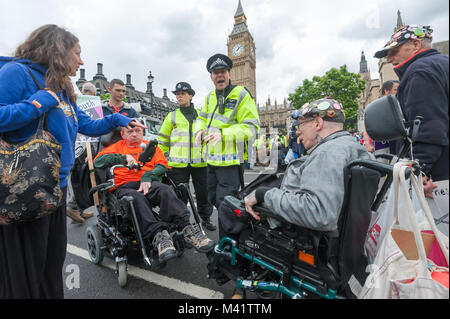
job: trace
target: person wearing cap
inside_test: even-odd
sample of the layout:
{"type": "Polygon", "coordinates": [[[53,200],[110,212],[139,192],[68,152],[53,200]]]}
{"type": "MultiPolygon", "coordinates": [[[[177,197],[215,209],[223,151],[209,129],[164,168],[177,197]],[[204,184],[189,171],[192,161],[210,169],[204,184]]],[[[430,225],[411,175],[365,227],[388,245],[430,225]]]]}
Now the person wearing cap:
{"type": "Polygon", "coordinates": [[[208,195],[210,203],[218,209],[225,196],[230,195],[237,196],[240,187],[243,187],[243,170],[244,161],[248,159],[247,150],[247,143],[252,141],[258,135],[260,124],[258,112],[254,99],[245,87],[231,84],[231,75],[232,61],[228,56],[221,54],[215,54],[208,59],[206,66],[215,89],[207,95],[204,106],[199,114],[199,131],[196,137],[196,143],[204,145],[205,157],[208,167],[208,195]]]}
{"type": "MultiPolygon", "coordinates": [[[[429,26],[413,25],[405,25],[393,34],[390,39],[381,50],[377,51],[374,56],[378,58],[386,57],[388,63],[394,64],[394,70],[400,80],[396,96],[400,103],[406,121],[410,122],[415,120],[418,115],[422,117],[417,136],[412,146],[412,154],[419,162],[425,175],[423,179],[425,196],[433,198],[432,190],[437,187],[432,181],[441,181],[449,179],[449,119],[448,115],[449,97],[449,57],[441,54],[431,47],[433,30],[429,26]]],[[[397,151],[401,148],[397,144],[397,151]]]]}
{"type": "MultiPolygon", "coordinates": [[[[342,105],[336,100],[329,98],[323,98],[304,105],[300,110],[299,123],[299,137],[306,150],[306,154],[300,158],[292,161],[286,169],[280,188],[260,187],[244,198],[246,210],[256,220],[260,219],[259,213],[254,211],[253,206],[261,202],[275,214],[281,217],[288,222],[310,229],[322,231],[332,231],[337,229],[337,223],[344,199],[344,169],[351,161],[359,159],[374,159],[374,156],[366,151],[363,146],[359,144],[349,132],[344,130],[345,115],[342,105]]],[[[275,220],[271,220],[271,225],[275,226],[275,220]]],[[[225,224],[224,228],[229,229],[225,224]]]]}
{"type": "Polygon", "coordinates": [[[193,183],[197,201],[198,212],[202,220],[202,224],[209,230],[214,230],[217,228],[210,222],[210,217],[212,213],[212,205],[208,203],[207,190],[207,165],[202,155],[201,149],[201,145],[195,145],[194,140],[196,132],[194,130],[195,122],[199,121],[198,116],[198,112],[191,100],[195,94],[190,84],[185,82],[179,82],[172,93],[176,95],[176,98],[180,107],[169,113],[164,120],[158,135],[158,139],[159,147],[168,159],[168,164],[171,168],[168,175],[177,185],[181,183],[189,183],[191,175],[193,183]]]}

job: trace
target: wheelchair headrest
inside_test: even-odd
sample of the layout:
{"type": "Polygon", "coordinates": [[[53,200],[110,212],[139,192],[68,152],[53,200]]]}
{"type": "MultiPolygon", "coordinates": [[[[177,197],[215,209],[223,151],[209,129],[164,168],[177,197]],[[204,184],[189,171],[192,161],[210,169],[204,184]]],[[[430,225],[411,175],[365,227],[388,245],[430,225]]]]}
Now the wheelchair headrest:
{"type": "Polygon", "coordinates": [[[121,127],[116,127],[114,130],[109,133],[100,136],[100,145],[104,148],[105,148],[117,142],[122,139],[121,134],[121,127]]]}
{"type": "Polygon", "coordinates": [[[395,96],[391,95],[387,95],[370,103],[365,109],[364,123],[367,133],[373,140],[380,141],[391,141],[406,138],[408,133],[405,127],[405,121],[400,104],[395,96]]]}

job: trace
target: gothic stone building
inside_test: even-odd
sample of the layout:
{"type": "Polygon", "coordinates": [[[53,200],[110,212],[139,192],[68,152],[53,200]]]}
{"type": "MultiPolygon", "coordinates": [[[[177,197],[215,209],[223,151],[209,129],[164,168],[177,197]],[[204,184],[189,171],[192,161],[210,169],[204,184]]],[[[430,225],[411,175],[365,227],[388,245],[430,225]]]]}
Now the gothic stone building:
{"type": "MultiPolygon", "coordinates": [[[[155,96],[152,89],[152,85],[154,78],[150,71],[147,84],[147,88],[145,92],[135,89],[131,82],[131,75],[126,73],[126,98],[129,103],[136,103],[141,107],[136,110],[142,115],[151,116],[161,121],[163,120],[168,113],[174,110],[178,107],[177,103],[170,101],[167,95],[167,89],[163,89],[163,97],[159,97],[155,96]]],[[[97,73],[90,82],[96,86],[97,90],[97,95],[103,95],[108,93],[109,82],[103,72],[103,63],[97,63],[97,73]]],[[[85,77],[85,70],[80,68],[80,77],[76,83],[80,91],[83,84],[87,81],[85,77]]]]}
{"type": "Polygon", "coordinates": [[[293,121],[290,115],[291,115],[294,109],[292,105],[285,98],[282,104],[278,104],[276,99],[272,105],[270,98],[268,98],[266,102],[265,106],[258,106],[258,111],[260,116],[261,130],[265,128],[267,133],[269,133],[269,130],[275,128],[282,131],[287,132],[289,131],[293,121]]]}
{"type": "Polygon", "coordinates": [[[241,85],[247,88],[256,101],[256,77],[255,75],[256,63],[255,44],[253,38],[248,29],[247,23],[247,19],[244,13],[240,0],[239,0],[238,7],[234,17],[234,25],[232,31],[229,35],[227,45],[228,51],[228,55],[231,59],[233,63],[233,67],[231,71],[231,78],[234,85],[241,85]]]}

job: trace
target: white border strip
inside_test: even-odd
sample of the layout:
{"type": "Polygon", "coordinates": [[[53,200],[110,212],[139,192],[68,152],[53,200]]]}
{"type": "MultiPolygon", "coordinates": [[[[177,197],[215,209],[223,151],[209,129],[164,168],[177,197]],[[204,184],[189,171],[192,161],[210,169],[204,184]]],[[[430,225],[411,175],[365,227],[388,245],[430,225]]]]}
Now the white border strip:
{"type": "MultiPolygon", "coordinates": [[[[139,268],[132,265],[128,265],[128,274],[147,281],[154,284],[173,290],[186,295],[201,299],[223,299],[224,297],[223,293],[206,288],[190,283],[158,274],[151,271],[139,268]]],[[[67,252],[90,261],[90,257],[87,251],[71,244],[67,244],[67,252]]],[[[109,258],[105,258],[100,266],[104,266],[115,271],[116,269],[116,265],[114,261],[109,258]]]]}

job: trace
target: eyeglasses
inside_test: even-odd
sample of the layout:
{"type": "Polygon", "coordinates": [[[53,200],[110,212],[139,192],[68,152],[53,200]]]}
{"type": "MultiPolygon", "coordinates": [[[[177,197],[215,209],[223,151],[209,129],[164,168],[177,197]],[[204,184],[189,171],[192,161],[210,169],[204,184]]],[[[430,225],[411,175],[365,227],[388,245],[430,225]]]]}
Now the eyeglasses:
{"type": "Polygon", "coordinates": [[[315,120],[315,118],[309,118],[309,119],[301,121],[297,121],[299,122],[299,125],[301,125],[305,123],[310,122],[315,120]]]}

